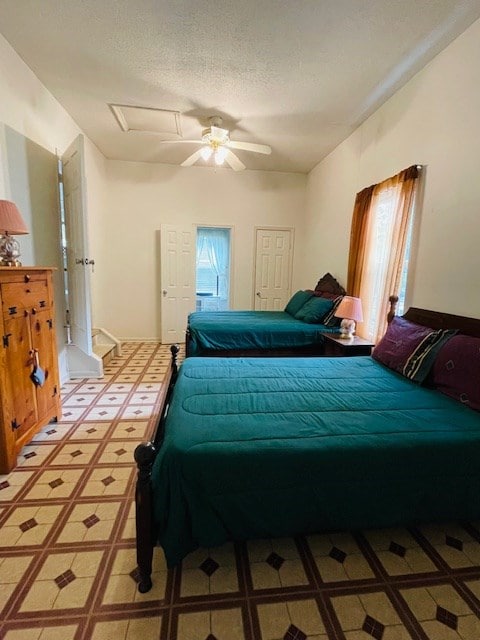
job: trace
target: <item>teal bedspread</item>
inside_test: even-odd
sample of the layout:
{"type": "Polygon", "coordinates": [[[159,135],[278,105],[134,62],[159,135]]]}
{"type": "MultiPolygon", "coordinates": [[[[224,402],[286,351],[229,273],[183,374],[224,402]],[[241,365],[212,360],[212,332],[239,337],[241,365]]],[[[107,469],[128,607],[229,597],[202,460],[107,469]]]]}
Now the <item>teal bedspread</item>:
{"type": "Polygon", "coordinates": [[[350,358],[315,358],[243,359],[201,358],[187,359],[182,365],[166,424],[166,435],[153,469],[155,519],[159,540],[171,567],[197,546],[211,547],[230,539],[282,536],[337,529],[388,526],[446,519],[480,518],[480,415],[439,393],[418,386],[387,369],[369,357],[350,358]]]}
{"type": "Polygon", "coordinates": [[[189,355],[194,356],[201,355],[205,350],[264,349],[293,348],[306,346],[322,342],[322,333],[331,332],[338,332],[338,328],[333,328],[318,324],[309,324],[295,318],[283,311],[225,311],[223,312],[196,312],[189,315],[188,321],[191,339],[189,347],[189,355]]]}

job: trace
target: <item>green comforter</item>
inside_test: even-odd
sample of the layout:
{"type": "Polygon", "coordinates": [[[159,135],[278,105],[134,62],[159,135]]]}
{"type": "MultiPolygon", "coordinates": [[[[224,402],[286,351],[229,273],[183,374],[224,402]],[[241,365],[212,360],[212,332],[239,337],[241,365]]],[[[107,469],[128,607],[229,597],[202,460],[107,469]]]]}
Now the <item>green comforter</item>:
{"type": "Polygon", "coordinates": [[[193,548],[219,545],[228,539],[282,536],[333,529],[389,526],[442,519],[480,518],[480,415],[435,391],[422,388],[387,369],[369,357],[327,358],[241,359],[202,358],[188,359],[182,364],[166,424],[166,436],[154,466],[154,504],[158,541],[163,546],[169,566],[176,564],[193,548]]]}
{"type": "Polygon", "coordinates": [[[319,324],[310,324],[296,319],[284,311],[225,311],[223,312],[197,312],[190,314],[188,321],[190,333],[189,355],[194,356],[201,355],[205,350],[264,349],[293,348],[322,343],[322,333],[338,332],[338,327],[334,328],[319,324]]]}

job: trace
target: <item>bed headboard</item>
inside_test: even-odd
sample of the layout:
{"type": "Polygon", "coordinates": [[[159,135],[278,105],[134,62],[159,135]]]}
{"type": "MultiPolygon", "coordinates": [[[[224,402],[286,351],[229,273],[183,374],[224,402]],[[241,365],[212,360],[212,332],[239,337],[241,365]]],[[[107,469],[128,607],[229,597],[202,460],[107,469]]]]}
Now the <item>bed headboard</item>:
{"type": "Polygon", "coordinates": [[[320,291],[338,296],[342,295],[346,295],[346,291],[332,275],[328,271],[317,283],[314,291],[320,291]]]}
{"type": "MultiPolygon", "coordinates": [[[[412,322],[435,329],[456,329],[463,334],[473,336],[480,337],[480,319],[473,318],[423,309],[415,307],[410,307],[403,316],[403,317],[412,322]]],[[[393,310],[398,299],[392,296],[390,300],[393,310]]]]}

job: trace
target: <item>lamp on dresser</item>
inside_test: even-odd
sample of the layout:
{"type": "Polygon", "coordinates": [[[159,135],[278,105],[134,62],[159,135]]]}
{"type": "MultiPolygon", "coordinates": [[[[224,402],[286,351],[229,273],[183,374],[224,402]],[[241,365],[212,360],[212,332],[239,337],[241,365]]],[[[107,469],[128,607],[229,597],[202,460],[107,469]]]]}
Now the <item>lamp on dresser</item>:
{"type": "Polygon", "coordinates": [[[342,318],[340,329],[340,337],[344,339],[351,339],[354,335],[357,322],[363,322],[363,315],[361,301],[359,298],[345,295],[334,313],[335,317],[342,318]]]}
{"type": "Polygon", "coordinates": [[[18,241],[11,236],[18,235],[28,234],[28,229],[15,203],[8,200],[0,200],[0,266],[21,266],[20,257],[20,249],[18,241]]]}

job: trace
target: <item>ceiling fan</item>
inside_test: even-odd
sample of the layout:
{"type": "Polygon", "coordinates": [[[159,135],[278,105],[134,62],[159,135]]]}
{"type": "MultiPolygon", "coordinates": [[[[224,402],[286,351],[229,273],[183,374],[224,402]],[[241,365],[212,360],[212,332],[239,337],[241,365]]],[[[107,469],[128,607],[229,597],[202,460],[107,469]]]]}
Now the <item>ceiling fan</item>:
{"type": "Polygon", "coordinates": [[[213,156],[216,165],[222,165],[225,161],[234,171],[240,171],[246,168],[244,164],[230,149],[236,149],[269,155],[272,151],[271,146],[260,144],[236,141],[230,140],[229,130],[222,127],[222,118],[219,116],[213,116],[209,118],[210,126],[203,130],[201,140],[166,140],[161,142],[166,143],[178,143],[201,144],[201,148],[196,151],[187,158],[180,166],[188,167],[192,165],[201,158],[206,161],[213,156]]]}

